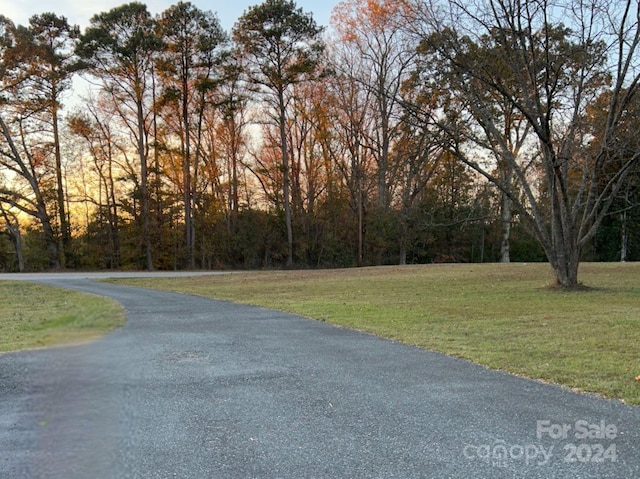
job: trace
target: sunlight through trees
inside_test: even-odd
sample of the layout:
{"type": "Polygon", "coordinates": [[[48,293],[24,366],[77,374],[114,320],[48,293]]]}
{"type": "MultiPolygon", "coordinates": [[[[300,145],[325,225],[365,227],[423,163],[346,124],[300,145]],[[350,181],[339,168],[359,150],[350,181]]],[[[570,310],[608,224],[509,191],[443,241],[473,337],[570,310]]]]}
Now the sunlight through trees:
{"type": "Polygon", "coordinates": [[[216,15],[183,1],[156,14],[137,1],[94,15],[84,32],[51,12],[35,16],[24,27],[0,16],[0,262],[5,271],[69,268],[195,269],[289,267],[334,267],[435,262],[549,261],[560,286],[576,287],[580,260],[636,260],[640,258],[638,99],[640,64],[637,2],[506,0],[472,2],[408,0],[345,0],[335,6],[330,26],[320,26],[291,0],[267,0],[248,9],[230,32],[224,32],[216,15]],[[91,87],[81,91],[76,79],[82,79],[91,87]]]}

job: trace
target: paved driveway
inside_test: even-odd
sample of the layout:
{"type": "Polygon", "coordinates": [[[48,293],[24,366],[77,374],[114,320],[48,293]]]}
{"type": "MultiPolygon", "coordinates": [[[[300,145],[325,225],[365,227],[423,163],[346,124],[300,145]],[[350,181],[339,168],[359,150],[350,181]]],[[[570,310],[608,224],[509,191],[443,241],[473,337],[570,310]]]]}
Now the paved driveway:
{"type": "Polygon", "coordinates": [[[128,325],[96,342],[80,346],[0,355],[0,478],[50,479],[129,478],[495,478],[640,478],[640,409],[493,371],[460,360],[288,314],[190,296],[96,283],[79,275],[28,278],[115,298],[128,312],[128,325]]]}

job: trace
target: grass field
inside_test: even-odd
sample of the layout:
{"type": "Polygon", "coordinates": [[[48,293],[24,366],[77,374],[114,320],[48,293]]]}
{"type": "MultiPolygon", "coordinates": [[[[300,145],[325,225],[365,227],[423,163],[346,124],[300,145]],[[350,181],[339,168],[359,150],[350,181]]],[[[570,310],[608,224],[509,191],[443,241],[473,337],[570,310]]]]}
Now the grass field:
{"type": "Polygon", "coordinates": [[[80,343],[95,339],[109,331],[124,324],[125,316],[123,308],[116,302],[96,296],[20,281],[0,281],[0,353],[4,352],[80,343]]]}
{"type": "Polygon", "coordinates": [[[438,265],[311,271],[251,272],[208,277],[124,280],[128,284],[163,289],[264,306],[294,313],[467,359],[492,368],[622,400],[640,406],[640,382],[634,379],[640,375],[640,264],[601,264],[581,264],[580,277],[586,287],[577,292],[550,288],[553,279],[547,264],[497,264],[438,265]]]}

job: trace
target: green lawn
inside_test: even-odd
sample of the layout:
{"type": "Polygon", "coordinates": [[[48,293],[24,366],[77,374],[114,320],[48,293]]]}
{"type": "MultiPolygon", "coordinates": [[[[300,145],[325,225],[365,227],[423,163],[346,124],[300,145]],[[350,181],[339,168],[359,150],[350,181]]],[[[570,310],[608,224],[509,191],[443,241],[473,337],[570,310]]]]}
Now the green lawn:
{"type": "Polygon", "coordinates": [[[74,344],[92,340],[124,324],[125,318],[124,310],[118,303],[101,297],[20,281],[0,281],[0,353],[10,351],[74,344]]]}
{"type": "Polygon", "coordinates": [[[251,272],[208,277],[125,280],[126,283],[254,304],[291,312],[467,359],[491,368],[599,394],[640,406],[640,383],[634,379],[640,375],[640,264],[601,264],[581,264],[580,278],[588,288],[572,292],[548,287],[553,279],[547,264],[497,264],[437,265],[310,271],[251,272]]]}

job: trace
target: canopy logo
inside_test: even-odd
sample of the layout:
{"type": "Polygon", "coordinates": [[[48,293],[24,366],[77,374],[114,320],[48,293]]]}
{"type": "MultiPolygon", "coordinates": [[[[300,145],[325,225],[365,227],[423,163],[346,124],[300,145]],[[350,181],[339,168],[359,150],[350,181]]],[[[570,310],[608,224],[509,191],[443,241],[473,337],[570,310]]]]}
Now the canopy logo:
{"type": "Polygon", "coordinates": [[[617,462],[618,456],[616,445],[613,441],[617,438],[619,433],[618,428],[615,424],[608,423],[603,419],[598,422],[590,422],[582,419],[571,423],[555,423],[549,420],[537,420],[536,425],[536,437],[539,444],[509,444],[501,439],[496,440],[491,444],[465,444],[463,451],[464,457],[469,460],[479,460],[497,467],[506,467],[515,462],[521,462],[526,465],[543,466],[548,464],[556,457],[564,463],[594,463],[617,462]],[[561,442],[561,444],[548,444],[549,441],[561,442]]]}

